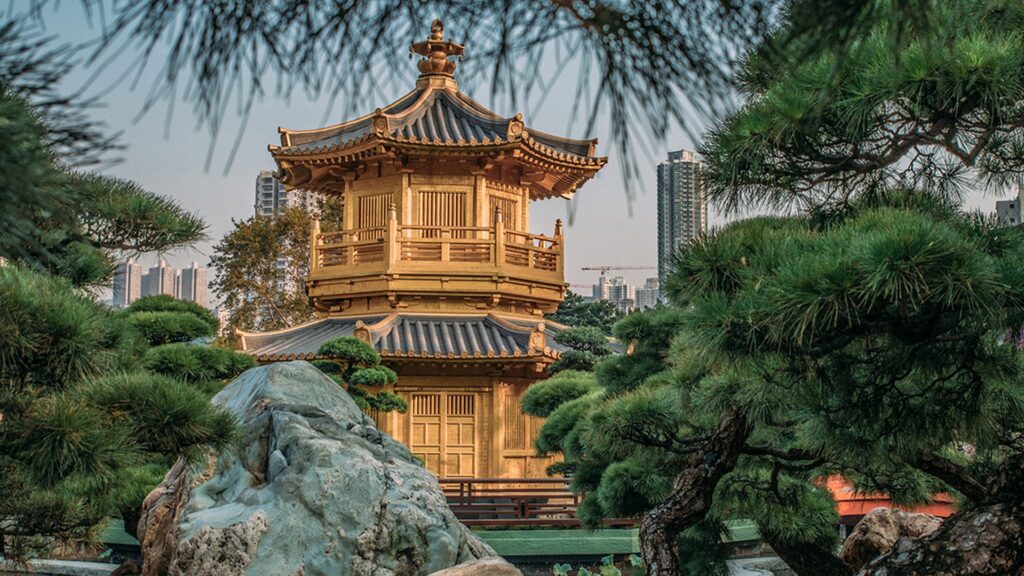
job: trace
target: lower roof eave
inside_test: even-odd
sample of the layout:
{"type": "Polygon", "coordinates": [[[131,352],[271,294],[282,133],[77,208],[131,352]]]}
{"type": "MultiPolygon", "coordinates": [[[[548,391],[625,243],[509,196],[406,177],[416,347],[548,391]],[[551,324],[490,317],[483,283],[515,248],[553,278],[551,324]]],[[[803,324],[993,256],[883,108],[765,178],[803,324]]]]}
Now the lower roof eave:
{"type": "MultiPolygon", "coordinates": [[[[436,363],[482,363],[486,362],[517,363],[550,363],[555,361],[559,355],[556,351],[547,351],[526,355],[491,355],[453,356],[392,354],[387,352],[381,352],[380,355],[383,362],[391,363],[414,362],[421,363],[425,362],[436,363]]],[[[258,354],[253,356],[257,362],[264,363],[300,360],[312,361],[317,360],[331,360],[332,358],[313,353],[290,353],[288,354],[258,354]]]]}

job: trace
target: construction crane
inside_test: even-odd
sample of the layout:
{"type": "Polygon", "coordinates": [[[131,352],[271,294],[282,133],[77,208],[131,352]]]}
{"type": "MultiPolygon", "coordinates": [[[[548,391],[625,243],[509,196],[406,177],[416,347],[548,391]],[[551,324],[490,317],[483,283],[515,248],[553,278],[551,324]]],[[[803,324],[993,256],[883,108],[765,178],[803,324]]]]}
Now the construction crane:
{"type": "Polygon", "coordinates": [[[608,271],[613,270],[653,270],[658,268],[655,266],[596,266],[592,267],[582,267],[581,270],[586,271],[600,271],[600,276],[606,276],[608,271]]]}

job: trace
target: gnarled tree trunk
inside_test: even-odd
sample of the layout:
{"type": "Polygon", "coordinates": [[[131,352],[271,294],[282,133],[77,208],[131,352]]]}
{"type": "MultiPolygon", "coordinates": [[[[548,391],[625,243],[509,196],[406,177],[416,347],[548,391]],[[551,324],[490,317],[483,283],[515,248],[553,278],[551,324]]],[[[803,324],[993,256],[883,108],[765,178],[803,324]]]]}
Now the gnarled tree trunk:
{"type": "Polygon", "coordinates": [[[1024,576],[1024,454],[1017,453],[1004,463],[995,478],[988,482],[982,491],[976,491],[982,500],[945,520],[939,529],[927,536],[912,540],[901,540],[886,554],[873,561],[859,572],[857,576],[917,576],[925,574],[932,576],[1024,576]]]}
{"type": "Polygon", "coordinates": [[[723,476],[734,468],[751,428],[746,416],[738,408],[730,408],[722,416],[707,443],[689,457],[687,464],[675,479],[673,490],[667,498],[644,515],[639,532],[641,549],[648,576],[680,576],[680,570],[676,543],[678,534],[701,520],[710,506],[717,483],[723,476]]]}
{"type": "Polygon", "coordinates": [[[857,576],[919,576],[926,574],[933,576],[1005,576],[1024,575],[1024,506],[1000,503],[992,505],[980,506],[957,514],[947,519],[937,531],[923,538],[899,541],[889,553],[872,562],[859,572],[857,576]]]}

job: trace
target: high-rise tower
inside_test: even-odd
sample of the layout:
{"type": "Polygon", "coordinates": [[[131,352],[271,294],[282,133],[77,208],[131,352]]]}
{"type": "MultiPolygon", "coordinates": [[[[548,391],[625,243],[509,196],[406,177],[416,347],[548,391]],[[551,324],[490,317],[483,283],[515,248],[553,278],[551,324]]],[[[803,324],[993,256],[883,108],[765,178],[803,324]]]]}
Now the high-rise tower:
{"type": "Polygon", "coordinates": [[[199,266],[194,260],[189,268],[185,268],[180,271],[180,291],[179,298],[183,300],[190,301],[203,306],[207,306],[207,269],[199,266]]]}
{"type": "Polygon", "coordinates": [[[167,265],[166,261],[161,258],[157,266],[149,268],[148,273],[142,276],[142,296],[158,295],[162,294],[178,298],[177,281],[177,270],[167,265]]]}
{"type": "Polygon", "coordinates": [[[312,211],[316,206],[316,197],[314,193],[303,189],[290,189],[279,181],[274,171],[264,170],[258,173],[255,184],[255,212],[256,216],[274,217],[283,209],[289,207],[297,207],[312,211]]]}
{"type": "Polygon", "coordinates": [[[658,261],[659,283],[663,285],[671,268],[673,256],[679,248],[686,245],[707,231],[707,205],[703,179],[703,164],[692,151],[682,150],[670,153],[667,160],[659,165],[657,171],[658,213],[658,261]]]}
{"type": "Polygon", "coordinates": [[[141,266],[132,259],[129,259],[116,266],[113,278],[112,305],[116,308],[122,308],[126,307],[136,300],[140,298],[142,293],[142,271],[141,266]]]}

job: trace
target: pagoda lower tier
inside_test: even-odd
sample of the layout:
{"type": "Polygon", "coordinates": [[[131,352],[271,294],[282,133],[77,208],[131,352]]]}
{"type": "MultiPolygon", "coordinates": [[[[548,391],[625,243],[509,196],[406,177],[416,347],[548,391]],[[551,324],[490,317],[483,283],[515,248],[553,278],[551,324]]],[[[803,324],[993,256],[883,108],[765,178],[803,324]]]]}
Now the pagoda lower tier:
{"type": "Polygon", "coordinates": [[[565,326],[523,317],[505,316],[493,313],[477,314],[392,313],[388,315],[328,317],[280,331],[264,333],[238,333],[242,349],[262,363],[291,360],[316,360],[320,344],[335,337],[352,336],[369,343],[381,354],[382,362],[398,373],[398,384],[386,388],[409,403],[408,413],[370,413],[379,429],[405,444],[436,475],[448,478],[543,478],[554,459],[537,455],[533,444],[543,420],[522,413],[520,400],[528,387],[546,376],[545,368],[568,349],[552,339],[565,326]]]}

